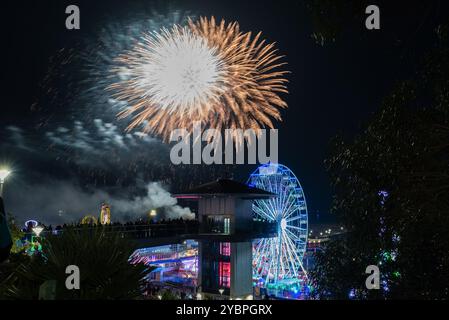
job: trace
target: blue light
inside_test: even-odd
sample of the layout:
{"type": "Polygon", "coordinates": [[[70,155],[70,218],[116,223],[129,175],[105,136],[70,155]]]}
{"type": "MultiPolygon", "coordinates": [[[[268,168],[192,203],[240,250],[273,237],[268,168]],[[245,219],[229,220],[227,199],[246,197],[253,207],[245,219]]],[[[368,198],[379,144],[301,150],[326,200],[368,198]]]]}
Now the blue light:
{"type": "Polygon", "coordinates": [[[350,299],[354,299],[355,297],[355,290],[353,289],[351,289],[349,293],[349,297],[350,299]]]}
{"type": "MultiPolygon", "coordinates": [[[[303,189],[299,181],[290,169],[280,164],[265,164],[256,169],[250,176],[247,185],[267,191],[277,195],[277,197],[255,200],[253,206],[253,218],[276,223],[278,233],[276,238],[259,239],[255,241],[253,248],[253,261],[256,266],[253,270],[255,278],[262,278],[265,285],[276,284],[285,280],[291,280],[300,281],[302,275],[306,273],[302,261],[306,250],[308,231],[308,217],[307,206],[303,189]]],[[[294,293],[298,293],[298,287],[294,293]]]]}

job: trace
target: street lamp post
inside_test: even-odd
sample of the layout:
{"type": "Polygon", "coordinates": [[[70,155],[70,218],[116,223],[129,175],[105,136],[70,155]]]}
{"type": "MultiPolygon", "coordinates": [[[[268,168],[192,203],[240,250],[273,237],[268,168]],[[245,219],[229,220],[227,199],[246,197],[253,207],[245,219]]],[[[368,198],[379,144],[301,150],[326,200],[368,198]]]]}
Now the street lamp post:
{"type": "Polygon", "coordinates": [[[0,169],[0,196],[3,196],[3,186],[6,179],[9,176],[11,172],[9,170],[5,169],[0,169]]]}

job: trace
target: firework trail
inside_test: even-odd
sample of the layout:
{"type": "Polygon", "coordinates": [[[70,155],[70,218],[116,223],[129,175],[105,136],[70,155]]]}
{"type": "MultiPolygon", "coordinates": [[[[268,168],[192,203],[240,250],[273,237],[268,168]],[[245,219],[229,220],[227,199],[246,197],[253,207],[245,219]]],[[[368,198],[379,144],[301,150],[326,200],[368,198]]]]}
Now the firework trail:
{"type": "Polygon", "coordinates": [[[144,132],[160,136],[163,140],[168,141],[173,130],[179,128],[190,129],[193,122],[200,122],[204,128],[225,129],[253,129],[257,131],[265,127],[274,128],[272,119],[281,120],[280,109],[288,107],[286,103],[279,95],[287,92],[285,75],[289,72],[280,69],[284,65],[273,44],[266,44],[266,40],[261,40],[261,32],[254,37],[251,32],[242,33],[237,22],[226,24],[223,19],[219,24],[212,18],[201,18],[196,22],[190,19],[186,27],[175,25],[170,29],[164,28],[160,31],[145,34],[140,42],[130,51],[116,58],[117,65],[112,69],[112,73],[119,76],[121,80],[107,87],[113,92],[114,99],[126,103],[127,107],[119,113],[119,118],[133,117],[128,130],[141,127],[144,132]]]}

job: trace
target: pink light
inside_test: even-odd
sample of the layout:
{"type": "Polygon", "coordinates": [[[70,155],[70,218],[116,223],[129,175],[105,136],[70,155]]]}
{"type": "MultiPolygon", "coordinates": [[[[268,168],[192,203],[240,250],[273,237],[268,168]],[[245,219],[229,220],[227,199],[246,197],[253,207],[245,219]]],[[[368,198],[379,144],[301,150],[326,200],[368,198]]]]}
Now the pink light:
{"type": "Polygon", "coordinates": [[[175,196],[176,199],[192,199],[197,200],[202,198],[200,196],[196,196],[192,195],[193,196],[185,195],[181,195],[179,196],[175,196]]]}
{"type": "Polygon", "coordinates": [[[230,256],[231,252],[231,244],[229,243],[220,243],[220,254],[224,256],[230,256]]]}
{"type": "Polygon", "coordinates": [[[219,286],[223,287],[230,288],[230,279],[231,267],[229,262],[219,262],[219,286]]]}

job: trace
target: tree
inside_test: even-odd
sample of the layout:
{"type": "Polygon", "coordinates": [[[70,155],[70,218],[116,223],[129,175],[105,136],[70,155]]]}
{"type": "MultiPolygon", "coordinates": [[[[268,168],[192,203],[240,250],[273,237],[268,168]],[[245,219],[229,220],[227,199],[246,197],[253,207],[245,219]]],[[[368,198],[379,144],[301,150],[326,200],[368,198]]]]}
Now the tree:
{"type": "Polygon", "coordinates": [[[348,232],[344,238],[331,241],[317,257],[317,265],[311,274],[315,282],[317,294],[322,298],[341,299],[351,297],[363,299],[382,298],[445,299],[449,297],[449,235],[447,231],[449,224],[449,73],[448,27],[441,26],[437,29],[438,45],[427,57],[423,67],[414,79],[401,83],[384,102],[382,107],[359,136],[349,143],[340,138],[333,140],[331,154],[325,163],[330,175],[334,192],[333,211],[345,225],[348,232]],[[378,265],[381,272],[381,290],[367,290],[365,286],[365,268],[370,265],[378,265]]]}
{"type": "Polygon", "coordinates": [[[17,225],[13,216],[9,215],[8,216],[8,224],[12,239],[13,245],[11,249],[11,253],[19,253],[23,251],[24,247],[18,245],[18,244],[24,236],[24,232],[17,225]]]}
{"type": "Polygon", "coordinates": [[[179,300],[179,297],[175,294],[169,290],[165,290],[162,292],[161,299],[162,300],[179,300]]]}
{"type": "Polygon", "coordinates": [[[388,30],[388,33],[382,33],[382,40],[404,49],[413,51],[412,47],[413,41],[429,27],[433,28],[437,24],[441,23],[446,18],[444,5],[442,0],[426,1],[421,1],[415,2],[411,5],[407,5],[402,2],[398,1],[379,0],[375,2],[364,0],[347,0],[343,1],[327,0],[307,0],[303,2],[308,13],[312,28],[312,37],[319,46],[326,46],[338,42],[346,33],[350,33],[353,40],[355,41],[368,38],[372,32],[367,32],[365,22],[367,17],[366,8],[371,5],[377,5],[380,9],[381,30],[388,30]]]}
{"type": "Polygon", "coordinates": [[[338,37],[340,36],[344,29],[347,29],[349,24],[353,23],[353,22],[357,17],[360,22],[364,11],[363,2],[351,0],[347,1],[319,0],[309,0],[305,2],[305,6],[310,15],[313,28],[312,38],[314,39],[316,43],[322,46],[335,42],[338,37]]]}
{"type": "Polygon", "coordinates": [[[45,282],[51,280],[56,280],[56,299],[134,299],[141,298],[141,289],[144,283],[144,278],[150,270],[143,265],[131,265],[128,260],[134,249],[134,245],[116,234],[109,233],[105,234],[101,228],[87,228],[81,231],[66,230],[59,236],[50,236],[42,241],[43,247],[42,253],[32,257],[28,261],[22,262],[8,279],[2,283],[3,298],[16,299],[38,299],[40,286],[45,282]],[[80,270],[80,290],[67,290],[64,283],[69,275],[65,273],[68,265],[77,265],[80,270]]]}

